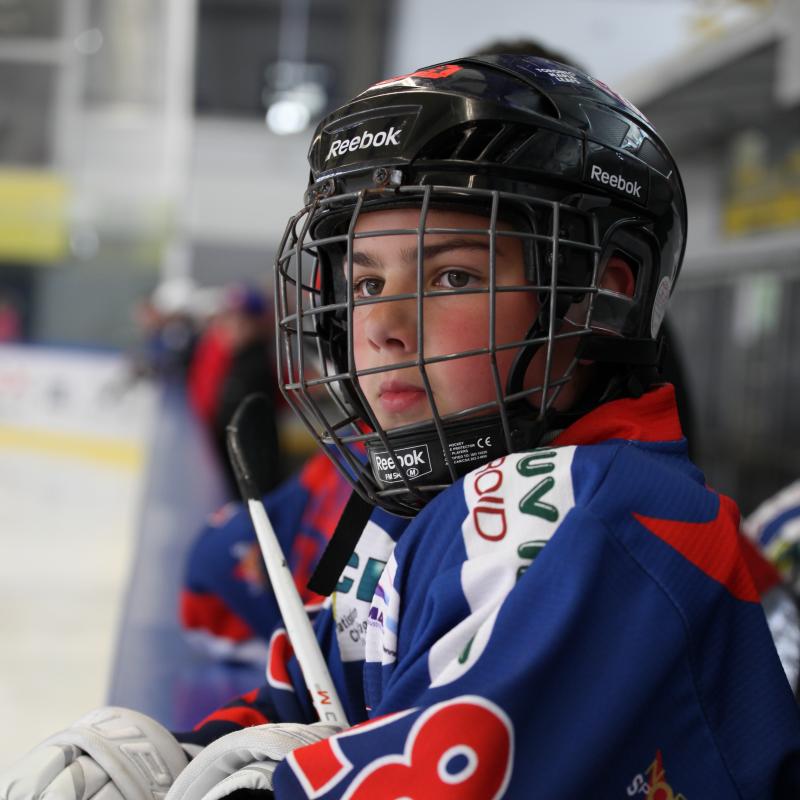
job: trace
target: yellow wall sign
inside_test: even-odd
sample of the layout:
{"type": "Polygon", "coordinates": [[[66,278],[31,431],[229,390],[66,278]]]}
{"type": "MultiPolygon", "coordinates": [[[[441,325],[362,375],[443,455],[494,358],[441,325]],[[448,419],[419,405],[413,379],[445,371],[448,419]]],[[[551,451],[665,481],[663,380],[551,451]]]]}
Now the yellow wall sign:
{"type": "Polygon", "coordinates": [[[782,142],[762,131],[750,130],[740,134],[733,140],[728,174],[722,202],[722,220],[724,233],[730,236],[740,236],[766,231],[800,227],[800,144],[796,141],[782,142]]]}
{"type": "Polygon", "coordinates": [[[0,169],[0,261],[39,263],[49,263],[62,259],[67,252],[67,186],[64,179],[52,172],[16,169],[0,169]]]}

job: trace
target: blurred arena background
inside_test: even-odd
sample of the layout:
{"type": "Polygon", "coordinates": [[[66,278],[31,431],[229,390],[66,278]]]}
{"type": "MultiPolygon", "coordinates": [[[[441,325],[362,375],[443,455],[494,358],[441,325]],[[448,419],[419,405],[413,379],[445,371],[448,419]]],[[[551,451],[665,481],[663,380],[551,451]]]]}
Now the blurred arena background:
{"type": "MultiPolygon", "coordinates": [[[[800,154],[800,3],[793,0],[509,0],[488,4],[474,0],[121,0],[0,0],[0,719],[0,765],[8,762],[54,730],[104,702],[135,669],[139,617],[164,615],[163,640],[176,634],[174,604],[180,547],[227,492],[206,431],[194,421],[182,394],[189,345],[225,307],[229,285],[244,283],[269,296],[270,261],[288,217],[302,205],[309,134],[322,113],[378,79],[464,54],[493,40],[532,37],[577,59],[595,76],[620,89],[652,119],[681,164],[690,202],[689,249],[671,318],[685,362],[693,405],[697,458],[712,485],[736,498],[745,512],[800,474],[800,357],[800,154]]],[[[296,464],[312,446],[285,410],[277,409],[283,459],[296,464]]],[[[185,702],[192,694],[192,676],[175,684],[185,702]]]]}

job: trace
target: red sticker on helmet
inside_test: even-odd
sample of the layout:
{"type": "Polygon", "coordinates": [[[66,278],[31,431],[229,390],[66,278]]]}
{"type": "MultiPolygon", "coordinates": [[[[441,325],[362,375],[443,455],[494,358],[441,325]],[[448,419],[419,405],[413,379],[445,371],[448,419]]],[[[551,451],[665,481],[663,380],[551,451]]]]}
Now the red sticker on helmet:
{"type": "Polygon", "coordinates": [[[412,73],[396,76],[377,82],[372,86],[379,86],[408,78],[425,78],[435,80],[448,77],[463,69],[461,66],[454,64],[444,64],[419,70],[412,73]]]}
{"type": "Polygon", "coordinates": [[[422,77],[432,79],[438,79],[447,77],[461,70],[461,66],[453,64],[445,64],[417,71],[411,74],[410,77],[422,77]]]}

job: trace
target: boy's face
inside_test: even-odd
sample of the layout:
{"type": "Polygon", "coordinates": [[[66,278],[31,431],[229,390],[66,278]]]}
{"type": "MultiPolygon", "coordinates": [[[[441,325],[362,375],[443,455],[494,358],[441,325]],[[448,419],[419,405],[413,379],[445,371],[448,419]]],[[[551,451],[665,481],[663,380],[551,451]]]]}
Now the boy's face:
{"type": "MultiPolygon", "coordinates": [[[[442,295],[423,299],[423,343],[418,342],[417,299],[404,299],[359,306],[354,309],[353,326],[355,367],[358,371],[412,361],[419,357],[421,343],[425,359],[489,346],[489,293],[449,294],[450,289],[489,287],[489,234],[464,234],[457,231],[424,235],[423,289],[442,295]]],[[[353,282],[355,299],[416,293],[417,289],[417,235],[397,234],[354,239],[353,253],[353,282]]],[[[432,415],[419,367],[409,367],[359,376],[359,383],[380,425],[387,429],[431,419],[432,415]]],[[[429,364],[425,368],[440,416],[496,400],[497,395],[488,353],[429,364]]],[[[496,293],[495,345],[523,340],[540,309],[535,291],[496,293]]],[[[496,241],[496,286],[526,285],[522,245],[519,239],[497,236],[496,241]]],[[[416,228],[421,216],[416,208],[375,211],[361,215],[355,233],[416,228]]],[[[425,228],[488,229],[487,217],[459,211],[430,210],[425,228]]],[[[497,351],[497,363],[502,391],[517,349],[497,351]]],[[[528,370],[526,385],[533,385],[532,372],[543,372],[543,347],[528,370]]]]}

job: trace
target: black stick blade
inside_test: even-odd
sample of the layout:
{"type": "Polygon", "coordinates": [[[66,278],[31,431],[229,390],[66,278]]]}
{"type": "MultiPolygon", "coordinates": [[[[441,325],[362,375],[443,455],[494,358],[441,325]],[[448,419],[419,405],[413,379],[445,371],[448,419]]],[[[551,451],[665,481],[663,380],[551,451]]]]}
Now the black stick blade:
{"type": "Polygon", "coordinates": [[[227,433],[226,439],[228,452],[241,493],[245,500],[260,499],[264,483],[263,476],[270,469],[269,462],[277,454],[268,452],[271,439],[267,432],[269,419],[274,413],[274,408],[269,398],[263,394],[250,394],[241,402],[226,429],[227,433]]]}

